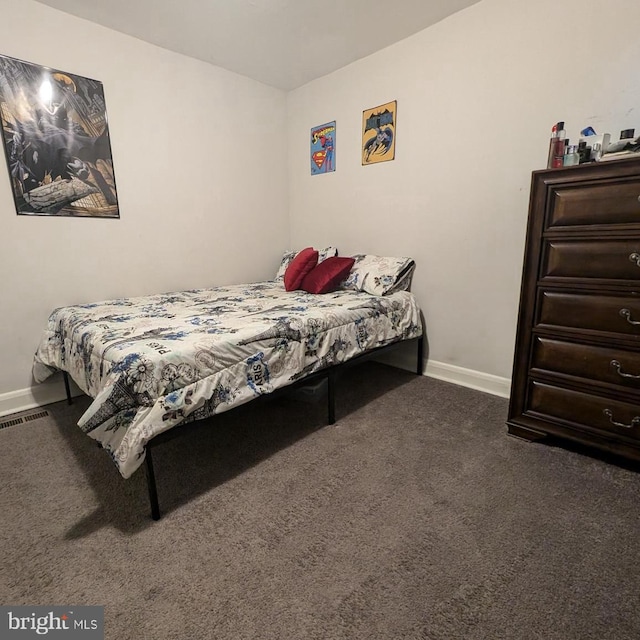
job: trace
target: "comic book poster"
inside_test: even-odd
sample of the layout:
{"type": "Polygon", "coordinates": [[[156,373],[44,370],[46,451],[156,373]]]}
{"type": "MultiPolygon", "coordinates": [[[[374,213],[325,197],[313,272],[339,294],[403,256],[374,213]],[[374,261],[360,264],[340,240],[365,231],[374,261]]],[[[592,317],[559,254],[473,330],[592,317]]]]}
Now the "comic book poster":
{"type": "Polygon", "coordinates": [[[311,129],[310,143],[311,167],[311,175],[315,175],[335,171],[336,120],[311,129]]]}
{"type": "Polygon", "coordinates": [[[0,118],[3,140],[17,214],[119,218],[119,211],[103,87],[99,81],[0,55],[0,118]]]}
{"type": "Polygon", "coordinates": [[[395,156],[397,103],[393,101],[374,108],[363,111],[362,150],[362,165],[368,165],[393,160],[395,156]]]}

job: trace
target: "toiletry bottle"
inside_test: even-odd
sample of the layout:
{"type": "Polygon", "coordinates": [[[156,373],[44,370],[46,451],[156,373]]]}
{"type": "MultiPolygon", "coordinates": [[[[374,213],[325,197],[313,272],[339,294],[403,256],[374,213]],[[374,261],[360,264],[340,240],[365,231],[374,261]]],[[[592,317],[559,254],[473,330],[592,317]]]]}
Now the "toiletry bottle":
{"type": "Polygon", "coordinates": [[[625,129],[627,130],[622,130],[620,136],[620,140],[628,140],[630,143],[633,139],[635,134],[635,129],[625,129]]]}
{"type": "Polygon", "coordinates": [[[580,164],[580,158],[578,150],[578,146],[574,145],[568,145],[567,150],[564,156],[563,162],[564,166],[572,166],[580,164]]]}
{"type": "Polygon", "coordinates": [[[602,156],[602,144],[600,143],[594,143],[592,149],[592,160],[596,162],[600,161],[600,160],[602,156]]]}
{"type": "Polygon", "coordinates": [[[551,131],[551,136],[549,144],[548,156],[547,169],[552,168],[553,159],[554,153],[554,143],[557,136],[557,124],[554,124],[551,131]]]}
{"type": "Polygon", "coordinates": [[[587,163],[591,161],[591,147],[587,145],[587,141],[580,141],[578,145],[577,150],[579,157],[579,164],[587,163]]]}
{"type": "Polygon", "coordinates": [[[558,168],[563,166],[564,162],[565,145],[566,145],[565,141],[566,133],[564,129],[564,122],[557,122],[556,129],[556,136],[553,142],[553,155],[551,164],[553,168],[558,168]]]}

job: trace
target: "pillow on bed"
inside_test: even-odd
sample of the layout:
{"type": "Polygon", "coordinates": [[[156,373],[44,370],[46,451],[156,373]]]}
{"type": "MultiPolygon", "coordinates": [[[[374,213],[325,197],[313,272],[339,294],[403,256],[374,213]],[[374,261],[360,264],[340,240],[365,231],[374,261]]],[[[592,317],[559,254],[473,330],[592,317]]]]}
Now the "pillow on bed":
{"type": "Polygon", "coordinates": [[[415,263],[413,260],[406,270],[398,278],[395,284],[384,295],[394,293],[397,291],[410,291],[412,279],[415,268],[415,263]]]}
{"type": "Polygon", "coordinates": [[[359,291],[364,291],[374,295],[385,295],[400,290],[408,290],[411,283],[411,278],[415,265],[414,259],[406,257],[384,257],[372,255],[358,254],[354,256],[355,262],[347,279],[342,288],[359,291]]]}
{"type": "Polygon", "coordinates": [[[320,250],[319,251],[318,263],[320,263],[331,257],[335,257],[338,256],[338,249],[332,246],[329,246],[325,248],[320,250]]]}
{"type": "MultiPolygon", "coordinates": [[[[278,270],[274,279],[277,280],[283,280],[286,269],[289,265],[299,252],[300,251],[292,250],[284,253],[278,270]]],[[[329,246],[319,251],[318,264],[329,257],[338,256],[338,251],[335,247],[329,246]]]]}
{"type": "Polygon", "coordinates": [[[298,253],[286,269],[284,276],[284,285],[286,291],[291,291],[299,289],[305,276],[318,264],[318,260],[319,252],[309,246],[298,253]]]}
{"type": "Polygon", "coordinates": [[[306,275],[302,281],[301,288],[306,291],[313,294],[322,294],[332,292],[339,288],[339,286],[347,277],[355,261],[355,258],[334,256],[328,258],[317,265],[306,275]]]}

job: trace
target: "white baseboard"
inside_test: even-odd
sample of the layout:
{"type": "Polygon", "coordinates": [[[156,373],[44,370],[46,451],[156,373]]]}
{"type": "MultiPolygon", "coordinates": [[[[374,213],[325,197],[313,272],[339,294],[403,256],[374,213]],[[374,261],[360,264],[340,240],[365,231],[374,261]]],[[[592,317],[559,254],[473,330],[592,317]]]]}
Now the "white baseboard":
{"type": "MultiPolygon", "coordinates": [[[[66,399],[66,394],[62,378],[58,381],[52,382],[47,382],[33,387],[0,394],[0,417],[11,414],[29,410],[66,399]]],[[[74,397],[81,394],[80,390],[71,381],[71,393],[74,397]]]]}
{"type": "MultiPolygon", "coordinates": [[[[432,360],[428,360],[423,371],[426,376],[438,379],[506,398],[510,396],[511,379],[506,378],[432,360]]],[[[416,354],[398,351],[392,351],[376,359],[387,364],[411,371],[416,371],[416,354]]]]}
{"type": "Polygon", "coordinates": [[[431,377],[488,393],[505,398],[509,398],[510,394],[511,380],[506,378],[436,361],[428,361],[426,366],[425,375],[431,377]]]}

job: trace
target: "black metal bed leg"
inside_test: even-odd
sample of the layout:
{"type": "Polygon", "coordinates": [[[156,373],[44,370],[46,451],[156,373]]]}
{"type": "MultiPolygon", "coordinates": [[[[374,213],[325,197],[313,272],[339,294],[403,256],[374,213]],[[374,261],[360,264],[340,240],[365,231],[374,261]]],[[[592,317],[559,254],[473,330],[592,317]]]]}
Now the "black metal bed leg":
{"type": "Polygon", "coordinates": [[[70,406],[73,402],[70,390],[69,377],[67,372],[63,372],[63,378],[64,382],[67,401],[67,402],[70,406]]]}
{"type": "Polygon", "coordinates": [[[416,371],[417,375],[422,376],[423,374],[423,366],[424,344],[424,336],[420,336],[418,339],[417,352],[417,364],[416,371]]]}
{"type": "Polygon", "coordinates": [[[156,521],[160,519],[160,512],[155,477],[151,452],[151,447],[147,446],[145,459],[146,463],[146,475],[151,511],[151,518],[156,521]]]}
{"type": "Polygon", "coordinates": [[[327,391],[328,413],[328,424],[333,425],[335,422],[335,374],[332,370],[327,373],[327,391]]]}

